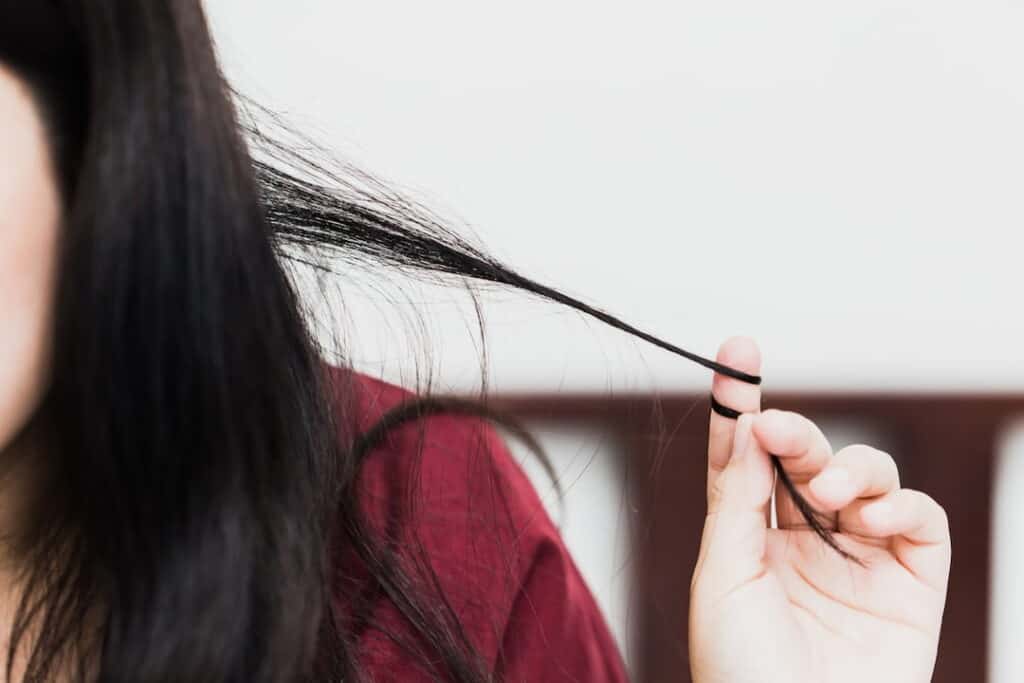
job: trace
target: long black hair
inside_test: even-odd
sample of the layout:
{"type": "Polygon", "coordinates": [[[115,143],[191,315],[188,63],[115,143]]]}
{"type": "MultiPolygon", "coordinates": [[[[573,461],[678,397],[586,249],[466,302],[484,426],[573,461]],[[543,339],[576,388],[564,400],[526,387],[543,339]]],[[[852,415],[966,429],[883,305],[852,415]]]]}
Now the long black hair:
{"type": "Polygon", "coordinates": [[[519,275],[449,229],[435,216],[356,170],[320,164],[247,124],[219,67],[200,0],[0,0],[0,60],[28,83],[49,130],[64,203],[52,384],[41,412],[55,441],[38,464],[48,493],[12,543],[21,561],[24,590],[18,605],[6,665],[10,676],[19,644],[30,643],[23,679],[42,682],[71,672],[73,680],[117,683],[359,681],[362,677],[350,627],[330,606],[331,557],[337,543],[359,556],[376,588],[393,602],[429,649],[423,666],[439,680],[478,682],[493,680],[442,596],[421,594],[369,530],[356,502],[360,460],[394,426],[441,411],[485,412],[468,404],[429,398],[402,405],[365,434],[350,433],[338,410],[346,390],[326,368],[287,264],[322,265],[338,257],[517,288],[572,307],[732,377],[757,380],[668,344],[578,300],[519,275]]]}

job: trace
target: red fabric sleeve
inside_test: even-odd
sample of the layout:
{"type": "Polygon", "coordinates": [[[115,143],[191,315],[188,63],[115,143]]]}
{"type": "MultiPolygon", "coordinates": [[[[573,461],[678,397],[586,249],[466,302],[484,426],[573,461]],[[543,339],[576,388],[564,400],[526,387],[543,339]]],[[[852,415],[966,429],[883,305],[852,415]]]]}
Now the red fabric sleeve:
{"type": "MultiPolygon", "coordinates": [[[[367,513],[378,531],[388,534],[409,557],[423,559],[437,577],[436,587],[454,610],[478,654],[505,683],[552,682],[624,683],[627,679],[617,647],[592,596],[530,482],[494,429],[474,417],[434,416],[395,429],[365,462],[362,481],[367,513]]],[[[412,633],[394,605],[381,596],[373,611],[373,622],[379,626],[365,631],[360,642],[360,661],[375,681],[431,681],[416,658],[385,632],[406,637],[412,633]]],[[[388,409],[413,395],[392,385],[358,375],[354,386],[361,394],[357,403],[358,427],[365,430],[388,409]]],[[[336,598],[344,606],[343,590],[336,598]]]]}

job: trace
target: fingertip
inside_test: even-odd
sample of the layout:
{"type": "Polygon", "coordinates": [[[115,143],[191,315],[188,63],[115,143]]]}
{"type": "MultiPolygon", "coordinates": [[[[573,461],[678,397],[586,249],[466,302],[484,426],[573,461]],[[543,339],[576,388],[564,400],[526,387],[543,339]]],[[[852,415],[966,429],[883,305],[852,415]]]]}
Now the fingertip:
{"type": "Polygon", "coordinates": [[[799,426],[794,414],[789,412],[776,409],[768,409],[758,415],[752,426],[753,431],[759,440],[763,441],[771,448],[780,446],[783,441],[788,442],[795,430],[799,426]]]}
{"type": "Polygon", "coordinates": [[[873,529],[878,530],[884,529],[891,524],[895,511],[893,504],[890,501],[882,500],[865,505],[861,511],[861,518],[864,523],[873,529]]]}
{"type": "MultiPolygon", "coordinates": [[[[761,404],[761,390],[758,384],[737,379],[722,373],[715,373],[712,383],[712,394],[719,403],[741,413],[758,412],[761,404]]],[[[722,344],[717,356],[717,362],[736,371],[750,375],[760,375],[761,357],[760,352],[755,342],[748,337],[734,337],[722,344]]]]}
{"type": "Polygon", "coordinates": [[[744,336],[736,336],[728,339],[719,348],[716,360],[723,365],[752,374],[756,374],[760,371],[762,360],[760,349],[757,344],[752,338],[744,336]]]}
{"type": "Polygon", "coordinates": [[[733,459],[737,459],[743,457],[746,453],[748,449],[751,436],[751,427],[753,422],[754,416],[746,412],[738,417],[734,436],[733,447],[733,459]]]}
{"type": "Polygon", "coordinates": [[[793,413],[775,408],[769,408],[758,414],[758,424],[762,426],[776,426],[782,422],[790,419],[793,413]]]}
{"type": "Polygon", "coordinates": [[[842,467],[829,467],[810,480],[808,484],[811,493],[822,508],[830,511],[839,509],[850,503],[857,494],[856,485],[848,470],[842,467]]]}

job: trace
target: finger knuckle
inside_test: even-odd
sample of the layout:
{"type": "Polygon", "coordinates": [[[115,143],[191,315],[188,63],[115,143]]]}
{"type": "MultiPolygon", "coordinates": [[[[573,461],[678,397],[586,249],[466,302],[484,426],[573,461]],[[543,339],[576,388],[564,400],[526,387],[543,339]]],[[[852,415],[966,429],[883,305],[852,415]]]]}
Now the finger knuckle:
{"type": "Polygon", "coordinates": [[[904,489],[907,495],[913,499],[916,508],[921,514],[936,518],[948,531],[949,525],[949,520],[947,511],[941,504],[930,495],[924,492],[914,489],[904,489]]]}
{"type": "Polygon", "coordinates": [[[729,475],[724,470],[710,485],[708,491],[708,511],[713,512],[717,510],[725,492],[725,478],[729,475]]]}
{"type": "Polygon", "coordinates": [[[869,466],[881,468],[889,474],[898,475],[898,465],[892,455],[887,452],[866,444],[854,444],[843,449],[836,455],[846,461],[865,464],[869,466]]]}
{"type": "Polygon", "coordinates": [[[876,459],[879,455],[888,456],[884,452],[870,445],[857,443],[845,447],[836,455],[855,460],[876,459]]]}

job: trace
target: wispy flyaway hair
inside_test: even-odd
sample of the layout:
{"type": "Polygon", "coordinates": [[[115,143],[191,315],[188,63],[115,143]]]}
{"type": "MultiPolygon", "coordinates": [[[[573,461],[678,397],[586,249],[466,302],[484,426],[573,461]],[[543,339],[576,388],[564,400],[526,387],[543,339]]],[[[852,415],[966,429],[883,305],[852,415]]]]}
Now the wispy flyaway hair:
{"type": "Polygon", "coordinates": [[[290,258],[320,263],[348,259],[513,288],[571,307],[674,353],[745,382],[760,379],[717,364],[632,327],[624,321],[515,272],[456,234],[430,213],[363,173],[313,160],[246,122],[218,64],[200,0],[0,0],[0,61],[28,82],[49,129],[65,207],[56,308],[53,384],[43,409],[56,440],[40,466],[48,493],[12,542],[27,586],[17,610],[6,665],[10,673],[19,644],[31,643],[24,680],[42,682],[72,672],[72,680],[111,683],[283,683],[363,679],[347,625],[333,613],[328,587],[331,524],[431,650],[423,665],[440,681],[493,681],[443,599],[420,593],[381,548],[353,503],[361,459],[385,430],[433,412],[475,408],[430,398],[403,407],[367,434],[349,434],[331,408],[344,388],[333,386],[286,264],[290,258]]]}

